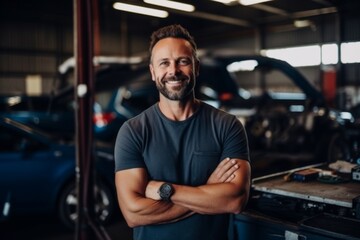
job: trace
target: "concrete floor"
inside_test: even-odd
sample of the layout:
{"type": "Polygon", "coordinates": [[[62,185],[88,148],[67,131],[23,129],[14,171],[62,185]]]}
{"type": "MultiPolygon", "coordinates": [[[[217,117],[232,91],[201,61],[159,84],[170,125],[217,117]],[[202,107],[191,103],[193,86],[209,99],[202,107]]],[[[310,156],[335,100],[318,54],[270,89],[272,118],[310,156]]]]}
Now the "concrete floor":
{"type": "MultiPolygon", "coordinates": [[[[29,240],[75,240],[75,232],[67,229],[60,224],[58,220],[48,217],[36,217],[34,218],[29,218],[13,219],[9,221],[0,222],[0,240],[20,240],[24,239],[29,240]]],[[[113,223],[105,227],[107,233],[108,233],[112,240],[132,240],[132,230],[128,227],[123,219],[116,219],[113,223]]]]}

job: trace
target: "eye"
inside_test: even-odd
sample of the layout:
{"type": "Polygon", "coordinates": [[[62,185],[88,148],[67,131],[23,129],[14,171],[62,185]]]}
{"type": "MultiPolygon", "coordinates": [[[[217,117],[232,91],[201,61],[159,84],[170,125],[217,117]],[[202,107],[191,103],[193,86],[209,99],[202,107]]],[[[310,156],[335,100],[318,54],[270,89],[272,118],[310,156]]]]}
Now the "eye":
{"type": "Polygon", "coordinates": [[[169,65],[169,61],[161,61],[159,64],[159,66],[163,67],[164,66],[168,66],[169,65]]]}
{"type": "Polygon", "coordinates": [[[186,66],[190,64],[191,64],[191,63],[190,59],[186,58],[181,58],[179,61],[179,65],[186,66]]]}

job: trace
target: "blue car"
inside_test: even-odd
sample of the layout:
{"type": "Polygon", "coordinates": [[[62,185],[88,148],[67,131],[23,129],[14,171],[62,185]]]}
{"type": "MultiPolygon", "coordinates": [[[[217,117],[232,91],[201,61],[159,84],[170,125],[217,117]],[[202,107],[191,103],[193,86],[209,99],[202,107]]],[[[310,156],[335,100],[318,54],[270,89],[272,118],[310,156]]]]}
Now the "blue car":
{"type": "MultiPolygon", "coordinates": [[[[253,172],[251,176],[259,176],[319,162],[330,162],[342,159],[355,163],[359,159],[360,129],[359,124],[354,124],[354,119],[351,114],[329,106],[322,94],[301,72],[286,62],[272,58],[256,55],[245,55],[222,51],[216,52],[202,52],[200,56],[200,72],[195,87],[195,96],[202,100],[237,116],[243,123],[247,131],[253,172]]],[[[113,143],[119,128],[128,119],[135,116],[158,100],[158,93],[154,83],[151,78],[147,61],[136,63],[121,63],[105,58],[98,58],[97,62],[95,88],[94,123],[94,134],[97,139],[108,142],[113,143]]],[[[5,113],[7,117],[41,127],[49,132],[57,131],[62,134],[68,131],[69,135],[74,136],[74,130],[69,131],[68,126],[74,128],[74,91],[70,84],[69,90],[62,91],[49,100],[46,108],[40,107],[47,101],[38,101],[34,98],[24,100],[24,104],[14,101],[8,101],[14,103],[5,113]],[[20,110],[21,106],[34,108],[25,111],[20,110]]],[[[61,72],[62,80],[65,83],[73,83],[73,65],[66,63],[61,72]]]]}
{"type": "MultiPolygon", "coordinates": [[[[108,66],[97,68],[95,74],[95,89],[93,114],[94,136],[97,140],[108,142],[113,142],[120,126],[128,119],[135,116],[153,104],[158,100],[158,93],[156,88],[150,78],[148,67],[141,64],[119,64],[115,63],[108,66]]],[[[39,96],[16,95],[0,96],[0,115],[43,130],[48,133],[57,135],[69,139],[73,138],[75,133],[75,115],[76,103],[74,97],[74,88],[71,84],[58,90],[54,94],[39,96]]],[[[73,66],[71,65],[61,73],[61,81],[66,82],[75,82],[72,78],[73,74],[73,66]]]]}
{"type": "MultiPolygon", "coordinates": [[[[64,225],[68,227],[73,227],[77,216],[76,210],[77,200],[75,177],[75,146],[73,142],[66,143],[62,140],[57,139],[37,130],[7,118],[0,118],[0,199],[1,219],[7,219],[15,217],[30,215],[52,215],[56,214],[64,225]]],[[[112,149],[105,147],[99,147],[94,151],[95,157],[96,181],[96,201],[95,208],[99,220],[105,224],[109,222],[115,210],[117,209],[115,200],[114,181],[114,165],[112,149]]]]}

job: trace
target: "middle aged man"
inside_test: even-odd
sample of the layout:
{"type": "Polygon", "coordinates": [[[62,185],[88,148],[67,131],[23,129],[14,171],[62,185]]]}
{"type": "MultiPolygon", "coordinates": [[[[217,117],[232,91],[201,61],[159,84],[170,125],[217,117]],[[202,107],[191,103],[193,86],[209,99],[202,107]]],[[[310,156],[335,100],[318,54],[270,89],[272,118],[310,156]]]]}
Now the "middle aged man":
{"type": "Polygon", "coordinates": [[[152,78],[159,91],[160,98],[159,102],[124,124],[119,131],[115,146],[116,180],[117,195],[121,210],[129,226],[134,228],[134,239],[153,240],[224,240],[228,238],[230,213],[240,213],[244,208],[248,200],[250,184],[250,165],[247,140],[245,130],[236,117],[208,105],[195,98],[194,88],[199,66],[199,61],[196,54],[197,48],[193,38],[186,29],[179,25],[170,25],[154,32],[151,37],[150,50],[150,70],[152,78]]]}

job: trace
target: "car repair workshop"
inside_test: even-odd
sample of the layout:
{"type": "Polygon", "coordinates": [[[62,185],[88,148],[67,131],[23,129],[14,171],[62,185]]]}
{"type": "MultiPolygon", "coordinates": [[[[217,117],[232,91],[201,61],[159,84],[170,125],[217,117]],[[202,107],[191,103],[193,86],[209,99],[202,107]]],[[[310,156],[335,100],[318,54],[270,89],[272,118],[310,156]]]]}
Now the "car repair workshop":
{"type": "Polygon", "coordinates": [[[360,240],[360,0],[354,0],[32,0],[13,0],[0,2],[0,240],[89,240],[213,240],[360,240]]]}

